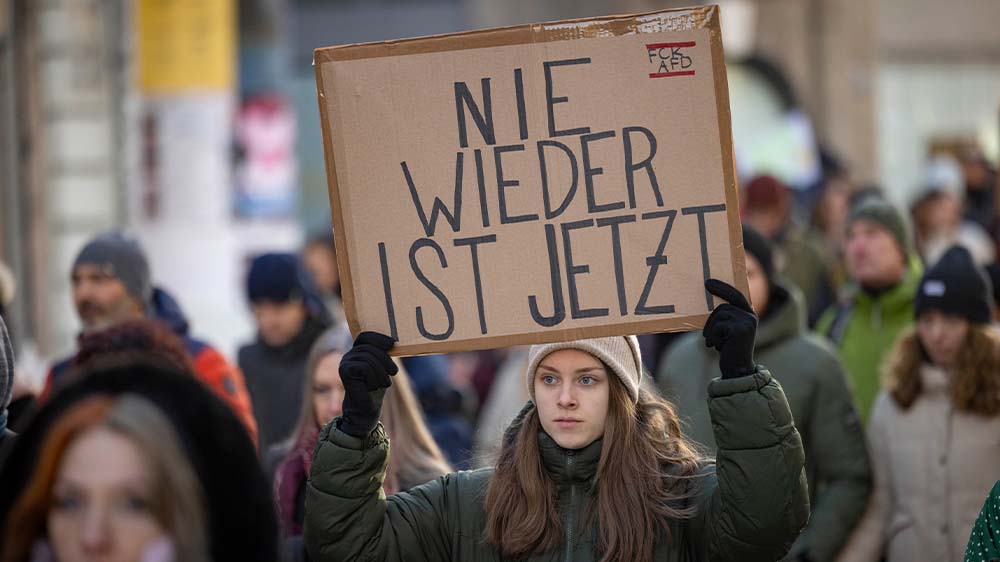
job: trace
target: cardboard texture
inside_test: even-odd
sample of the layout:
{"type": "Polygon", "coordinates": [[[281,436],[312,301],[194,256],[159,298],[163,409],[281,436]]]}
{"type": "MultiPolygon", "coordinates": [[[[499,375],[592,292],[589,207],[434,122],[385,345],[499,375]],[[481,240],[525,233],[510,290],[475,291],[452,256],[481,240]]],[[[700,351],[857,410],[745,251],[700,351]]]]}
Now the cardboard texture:
{"type": "Polygon", "coordinates": [[[637,15],[587,19],[315,50],[314,58],[334,229],[347,318],[353,335],[370,329],[396,336],[395,355],[415,355],[614,335],[699,329],[716,303],[702,285],[709,275],[730,282],[747,295],[724,60],[717,6],[637,15]]]}

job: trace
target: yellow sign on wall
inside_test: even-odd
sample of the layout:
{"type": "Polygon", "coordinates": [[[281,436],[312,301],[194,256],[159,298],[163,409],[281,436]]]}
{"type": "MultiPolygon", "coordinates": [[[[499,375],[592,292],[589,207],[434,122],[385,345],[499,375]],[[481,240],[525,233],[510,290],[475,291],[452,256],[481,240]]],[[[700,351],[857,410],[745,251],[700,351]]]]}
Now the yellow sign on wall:
{"type": "Polygon", "coordinates": [[[135,37],[137,69],[139,88],[146,94],[172,94],[196,91],[228,89],[233,86],[235,74],[236,12],[234,0],[138,0],[135,4],[135,37]]]}

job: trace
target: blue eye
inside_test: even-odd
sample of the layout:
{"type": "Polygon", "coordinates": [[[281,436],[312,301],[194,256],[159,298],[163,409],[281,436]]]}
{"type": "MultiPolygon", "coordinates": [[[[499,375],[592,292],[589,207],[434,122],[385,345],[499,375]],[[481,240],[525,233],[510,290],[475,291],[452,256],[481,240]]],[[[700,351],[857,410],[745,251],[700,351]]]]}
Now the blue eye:
{"type": "Polygon", "coordinates": [[[585,385],[591,385],[596,383],[596,381],[593,377],[587,376],[585,376],[580,379],[581,383],[585,385]]]}
{"type": "Polygon", "coordinates": [[[556,380],[554,376],[550,375],[546,375],[542,377],[542,379],[543,383],[547,385],[555,384],[556,380]]]}

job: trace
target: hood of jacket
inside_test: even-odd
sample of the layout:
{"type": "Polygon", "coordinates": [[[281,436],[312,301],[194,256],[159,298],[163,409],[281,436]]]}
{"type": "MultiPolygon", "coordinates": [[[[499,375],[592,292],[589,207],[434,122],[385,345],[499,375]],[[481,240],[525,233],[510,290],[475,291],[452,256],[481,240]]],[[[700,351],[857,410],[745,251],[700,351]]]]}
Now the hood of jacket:
{"type": "Polygon", "coordinates": [[[755,350],[762,350],[776,344],[798,336],[805,332],[807,322],[806,318],[807,312],[805,300],[800,290],[778,276],[774,277],[767,312],[760,321],[756,335],[755,350]]]}
{"type": "Polygon", "coordinates": [[[183,337],[188,335],[190,327],[188,319],[185,314],[180,305],[173,296],[161,287],[154,287],[151,302],[151,316],[168,326],[177,335],[183,337]]]}
{"type": "Polygon", "coordinates": [[[63,387],[47,401],[37,413],[32,423],[19,437],[0,471],[0,528],[6,528],[6,517],[15,501],[34,476],[40,450],[50,430],[68,410],[83,400],[97,396],[137,395],[151,402],[165,414],[178,435],[204,494],[208,536],[213,560],[238,560],[272,562],[278,557],[277,524],[271,490],[260,467],[255,448],[242,424],[232,411],[197,379],[187,374],[154,365],[135,363],[94,372],[63,387]]]}

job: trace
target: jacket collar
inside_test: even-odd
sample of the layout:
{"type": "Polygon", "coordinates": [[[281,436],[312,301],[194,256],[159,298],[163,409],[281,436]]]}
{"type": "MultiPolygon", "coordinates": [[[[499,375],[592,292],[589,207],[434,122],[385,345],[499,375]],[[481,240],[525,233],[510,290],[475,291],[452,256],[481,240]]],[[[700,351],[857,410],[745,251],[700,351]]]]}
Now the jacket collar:
{"type": "Polygon", "coordinates": [[[889,290],[875,297],[868,294],[855,285],[851,289],[851,296],[856,305],[860,305],[868,307],[879,306],[885,313],[912,311],[912,306],[923,272],[923,267],[918,257],[911,257],[908,269],[901,283],[889,290]]]}
{"type": "Polygon", "coordinates": [[[921,365],[920,372],[923,393],[927,395],[945,395],[949,390],[951,379],[948,371],[926,362],[921,365]]]}
{"type": "Polygon", "coordinates": [[[320,335],[329,327],[329,323],[323,319],[312,316],[307,316],[305,323],[300,331],[292,340],[285,344],[277,347],[268,345],[258,333],[257,342],[262,348],[280,357],[288,359],[307,356],[313,344],[320,335]]]}
{"type": "Polygon", "coordinates": [[[561,448],[545,431],[540,431],[538,436],[539,450],[544,466],[555,482],[560,485],[592,482],[595,478],[602,451],[603,439],[599,439],[581,449],[573,450],[561,448]]]}
{"type": "Polygon", "coordinates": [[[767,313],[761,320],[756,334],[755,349],[760,350],[789,339],[796,337],[805,331],[806,323],[806,310],[803,297],[800,291],[777,277],[773,282],[773,286],[767,313]]]}

